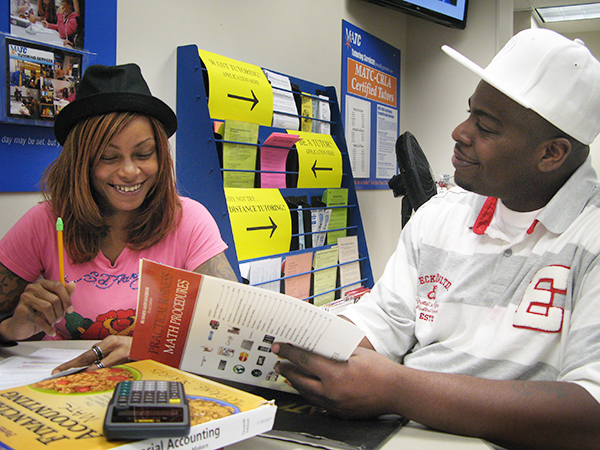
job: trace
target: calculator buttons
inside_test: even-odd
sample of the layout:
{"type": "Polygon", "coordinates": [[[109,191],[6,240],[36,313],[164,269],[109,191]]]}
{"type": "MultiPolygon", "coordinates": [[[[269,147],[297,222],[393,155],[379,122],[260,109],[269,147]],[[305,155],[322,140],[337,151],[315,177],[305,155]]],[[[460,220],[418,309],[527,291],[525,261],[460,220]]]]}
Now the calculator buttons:
{"type": "Polygon", "coordinates": [[[149,437],[171,437],[184,436],[189,432],[190,426],[189,409],[184,390],[184,385],[180,382],[159,380],[137,380],[133,381],[123,381],[118,384],[108,407],[103,429],[106,437],[110,439],[141,439],[149,437]]]}

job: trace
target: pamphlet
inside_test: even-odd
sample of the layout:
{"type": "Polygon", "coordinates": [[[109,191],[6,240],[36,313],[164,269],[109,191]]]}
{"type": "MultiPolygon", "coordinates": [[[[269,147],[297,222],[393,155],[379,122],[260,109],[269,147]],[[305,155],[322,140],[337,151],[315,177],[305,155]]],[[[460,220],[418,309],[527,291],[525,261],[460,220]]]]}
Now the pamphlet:
{"type": "Polygon", "coordinates": [[[299,299],[305,300],[310,297],[311,287],[311,271],[312,267],[313,253],[309,251],[301,254],[289,255],[285,258],[284,266],[285,282],[285,292],[286,294],[299,299]]]}
{"type": "Polygon", "coordinates": [[[301,131],[309,132],[313,132],[313,123],[312,118],[314,117],[313,108],[313,101],[310,95],[306,93],[302,93],[301,129],[301,131]]]}
{"type": "Polygon", "coordinates": [[[358,239],[356,235],[343,237],[338,237],[337,241],[338,251],[338,260],[340,264],[340,275],[341,297],[345,297],[346,293],[360,287],[360,282],[361,278],[358,245],[358,239]]]}
{"type": "Polygon", "coordinates": [[[140,263],[140,274],[136,326],[130,355],[132,359],[153,359],[197,374],[284,391],[297,392],[274,370],[279,358],[270,351],[274,342],[289,343],[333,360],[346,361],[364,337],[364,333],[351,323],[329,312],[294,297],[260,288],[179,269],[142,259],[140,263]]]}
{"type": "Polygon", "coordinates": [[[323,94],[318,95],[321,100],[318,101],[318,115],[319,121],[314,121],[317,123],[316,132],[323,134],[331,134],[330,122],[331,118],[331,114],[329,102],[329,98],[323,94]]]}
{"type": "Polygon", "coordinates": [[[314,252],[313,266],[315,270],[313,277],[314,278],[313,295],[314,295],[313,304],[317,306],[321,306],[334,301],[336,294],[337,262],[338,260],[338,246],[334,246],[314,252]]]}
{"type": "Polygon", "coordinates": [[[337,231],[331,231],[327,233],[327,244],[332,245],[336,245],[338,237],[345,237],[347,233],[346,232],[347,222],[348,190],[345,188],[338,188],[336,189],[327,189],[323,195],[323,201],[327,206],[331,208],[331,215],[329,222],[328,229],[332,229],[337,231]]]}
{"type": "Polygon", "coordinates": [[[259,259],[248,262],[249,266],[248,275],[249,284],[255,286],[260,286],[261,288],[276,292],[281,292],[281,277],[282,257],[269,258],[259,259]]]}
{"type": "Polygon", "coordinates": [[[225,120],[223,135],[224,141],[223,145],[223,181],[224,187],[247,188],[253,188],[255,184],[255,176],[258,134],[259,126],[257,123],[253,123],[229,120],[225,120]]]}
{"type": "Polygon", "coordinates": [[[273,91],[273,115],[272,126],[285,129],[298,130],[299,126],[298,110],[297,110],[292,91],[292,87],[289,78],[287,76],[263,69],[264,73],[271,84],[273,91]]]}
{"type": "Polygon", "coordinates": [[[288,153],[291,148],[300,138],[297,136],[284,133],[272,133],[262,145],[260,153],[260,168],[261,172],[260,177],[261,182],[260,184],[261,188],[286,188],[286,164],[288,153]]]}

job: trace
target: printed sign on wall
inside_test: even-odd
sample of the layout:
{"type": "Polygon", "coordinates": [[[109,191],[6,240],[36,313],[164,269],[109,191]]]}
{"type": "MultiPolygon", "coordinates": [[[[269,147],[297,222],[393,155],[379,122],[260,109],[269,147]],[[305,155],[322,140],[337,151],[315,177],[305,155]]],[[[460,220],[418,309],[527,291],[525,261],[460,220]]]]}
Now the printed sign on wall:
{"type": "Polygon", "coordinates": [[[400,51],[392,46],[343,20],[342,55],[342,76],[341,85],[342,117],[353,175],[357,189],[388,189],[388,180],[398,172],[395,151],[395,144],[399,135],[400,75],[400,51]]]}

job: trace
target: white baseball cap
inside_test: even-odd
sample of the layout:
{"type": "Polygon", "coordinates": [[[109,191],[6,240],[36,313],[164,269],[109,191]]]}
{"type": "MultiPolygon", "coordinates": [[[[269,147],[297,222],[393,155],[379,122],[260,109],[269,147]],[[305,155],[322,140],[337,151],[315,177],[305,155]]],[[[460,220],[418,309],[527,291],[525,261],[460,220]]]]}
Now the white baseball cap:
{"type": "Polygon", "coordinates": [[[600,63],[590,52],[580,39],[571,40],[553,31],[546,29],[538,28],[524,30],[513,36],[501,50],[484,69],[450,47],[442,46],[444,52],[479,76],[485,81],[521,105],[534,111],[561,130],[584,144],[589,145],[600,132],[600,63]]]}

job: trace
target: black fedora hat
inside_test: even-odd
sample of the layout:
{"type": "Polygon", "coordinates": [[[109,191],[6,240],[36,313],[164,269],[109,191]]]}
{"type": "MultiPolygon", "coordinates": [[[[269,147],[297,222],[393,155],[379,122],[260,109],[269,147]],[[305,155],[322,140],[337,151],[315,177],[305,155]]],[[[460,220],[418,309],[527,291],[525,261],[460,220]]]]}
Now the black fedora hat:
{"type": "Polygon", "coordinates": [[[177,130],[177,118],[172,109],[165,103],[151,94],[150,90],[141,73],[140,67],[134,63],[114,66],[92,65],[87,68],[82,78],[77,91],[75,100],[63,108],[56,117],[54,125],[54,133],[59,143],[63,145],[71,129],[79,122],[89,117],[106,114],[112,112],[122,112],[131,111],[155,117],[162,123],[169,137],[177,130]]]}

